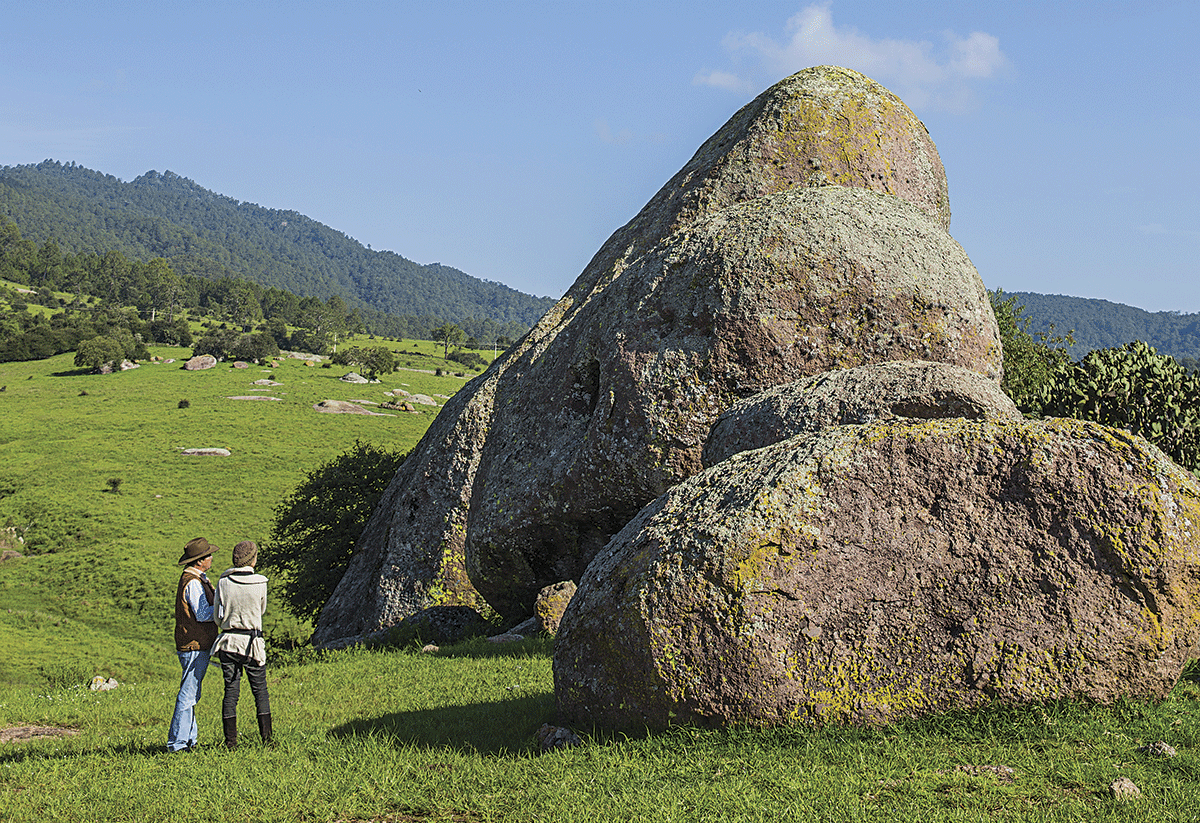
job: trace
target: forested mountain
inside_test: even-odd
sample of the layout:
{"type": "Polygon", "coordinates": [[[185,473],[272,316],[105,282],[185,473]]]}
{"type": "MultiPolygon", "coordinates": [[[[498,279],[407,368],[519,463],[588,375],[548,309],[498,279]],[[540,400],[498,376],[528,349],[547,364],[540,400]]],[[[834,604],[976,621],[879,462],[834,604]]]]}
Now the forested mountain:
{"type": "Polygon", "coordinates": [[[525,294],[500,284],[481,280],[445,265],[420,265],[395,253],[371,251],[348,236],[296,212],[270,209],[217,194],[175,173],[151,171],[129,182],[70,163],[47,160],[36,165],[0,166],[0,213],[18,226],[23,237],[40,245],[53,238],[63,252],[99,254],[114,251],[136,261],[164,257],[175,273],[209,278],[236,277],[297,294],[325,299],[339,294],[350,309],[359,309],[365,319],[378,314],[454,322],[466,326],[485,318],[511,331],[528,329],[554,301],[525,294]]]}
{"type": "Polygon", "coordinates": [[[1028,331],[1035,333],[1048,330],[1053,323],[1055,335],[1064,335],[1071,330],[1075,343],[1070,349],[1072,359],[1078,359],[1095,349],[1116,347],[1135,340],[1140,340],[1152,346],[1161,354],[1167,354],[1182,362],[1192,363],[1200,358],[1200,315],[1165,311],[1153,312],[1101,299],[1019,292],[1006,292],[1005,297],[1017,297],[1017,305],[1024,305],[1024,316],[1032,319],[1028,331]]]}

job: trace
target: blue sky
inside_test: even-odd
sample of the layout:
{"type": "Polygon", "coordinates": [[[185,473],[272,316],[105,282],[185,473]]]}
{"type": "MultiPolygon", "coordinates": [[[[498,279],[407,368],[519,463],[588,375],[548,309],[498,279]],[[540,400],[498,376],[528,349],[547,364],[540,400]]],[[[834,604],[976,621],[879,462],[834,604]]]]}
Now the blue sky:
{"type": "Polygon", "coordinates": [[[64,3],[51,0],[7,0],[0,29],[0,165],[68,160],[128,180],[149,170],[172,171],[212,190],[270,208],[297,210],[378,249],[389,249],[421,263],[438,262],[539,295],[561,296],[607,236],[629,219],[727,118],[770,84],[806,66],[830,62],[863,71],[902,97],[925,123],[938,147],[949,177],[953,233],[991,288],[1104,298],[1153,310],[1200,312],[1200,73],[1197,69],[1200,5],[1194,2],[1062,2],[914,0],[907,2],[526,2],[146,2],[64,3]]]}

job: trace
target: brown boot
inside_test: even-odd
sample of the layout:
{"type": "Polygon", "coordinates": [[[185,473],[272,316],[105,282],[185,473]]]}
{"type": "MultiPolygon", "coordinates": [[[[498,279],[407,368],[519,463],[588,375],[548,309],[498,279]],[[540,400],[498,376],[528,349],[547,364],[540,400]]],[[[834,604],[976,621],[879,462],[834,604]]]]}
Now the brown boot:
{"type": "Polygon", "coordinates": [[[274,745],[272,730],[272,715],[268,713],[257,715],[258,724],[263,744],[269,747],[274,745]]]}
{"type": "Polygon", "coordinates": [[[237,740],[238,735],[237,728],[237,720],[236,716],[222,718],[223,728],[225,740],[225,747],[229,750],[236,750],[238,745],[237,740]]]}

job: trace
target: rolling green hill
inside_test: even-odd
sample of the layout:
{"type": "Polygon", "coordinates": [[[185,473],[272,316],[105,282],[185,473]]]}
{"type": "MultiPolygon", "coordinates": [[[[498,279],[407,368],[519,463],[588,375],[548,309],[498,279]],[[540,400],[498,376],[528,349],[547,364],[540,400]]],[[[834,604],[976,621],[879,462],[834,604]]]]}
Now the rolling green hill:
{"type": "Polygon", "coordinates": [[[1025,315],[1031,319],[1029,331],[1033,333],[1048,330],[1053,323],[1055,335],[1072,331],[1075,345],[1070,348],[1071,356],[1077,360],[1095,349],[1116,347],[1135,340],[1140,340],[1153,346],[1161,354],[1167,354],[1194,369],[1200,356],[1200,315],[1166,311],[1152,312],[1126,305],[1099,299],[1021,292],[1005,292],[1006,296],[1016,296],[1018,305],[1024,305],[1025,315]]]}
{"type": "Polygon", "coordinates": [[[421,265],[392,252],[372,252],[348,236],[296,212],[266,208],[220,195],[172,172],[151,171],[129,182],[73,164],[48,160],[35,165],[0,166],[0,213],[18,226],[23,237],[41,245],[52,238],[64,252],[99,254],[114,250],[134,260],[164,257],[176,273],[216,278],[230,275],[305,296],[323,298],[339,294],[350,308],[368,309],[390,315],[432,318],[463,324],[471,318],[488,318],[501,325],[514,323],[528,329],[553,303],[550,298],[527,295],[498,283],[481,280],[442,264],[421,265]]]}

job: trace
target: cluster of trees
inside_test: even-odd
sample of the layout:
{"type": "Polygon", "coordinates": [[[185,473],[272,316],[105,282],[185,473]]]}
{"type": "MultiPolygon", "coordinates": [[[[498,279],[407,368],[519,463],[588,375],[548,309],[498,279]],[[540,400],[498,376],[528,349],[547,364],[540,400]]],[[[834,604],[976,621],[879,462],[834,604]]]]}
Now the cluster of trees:
{"type": "Polygon", "coordinates": [[[0,276],[25,288],[0,290],[0,361],[39,359],[79,349],[80,344],[102,336],[108,340],[90,346],[80,365],[96,364],[101,352],[112,353],[117,343],[130,360],[148,344],[189,346],[194,342],[185,316],[190,313],[216,317],[223,325],[206,333],[196,344],[196,352],[234,359],[262,359],[286,348],[324,353],[334,350],[342,337],[367,331],[364,319],[337,295],[324,299],[298,296],[290,292],[221,274],[217,279],[178,273],[161,257],[144,262],[126,259],[120,252],[64,254],[52,238],[39,246],[24,238],[16,225],[0,217],[0,276]],[[28,311],[30,303],[48,307],[52,312],[28,311]],[[67,298],[55,297],[55,292],[73,295],[67,298]]]}
{"type": "MultiPolygon", "coordinates": [[[[7,215],[39,247],[54,239],[54,250],[47,250],[38,283],[56,278],[55,253],[99,256],[111,252],[130,260],[159,259],[182,279],[253,281],[260,304],[266,292],[314,296],[323,302],[338,294],[373,334],[428,339],[431,329],[452,321],[480,340],[521,336],[553,303],[552,299],[524,294],[501,284],[480,280],[441,264],[420,265],[391,252],[374,252],[349,237],[293,211],[273,210],[219,195],[173,173],[150,172],[129,182],[75,165],[48,160],[34,165],[0,166],[0,215],[7,215]]],[[[71,291],[69,270],[51,288],[71,291]]],[[[100,287],[90,292],[110,300],[115,296],[100,287]]],[[[122,305],[134,305],[132,295],[123,296],[122,305]]]]}
{"type": "Polygon", "coordinates": [[[364,347],[351,347],[343,350],[333,355],[332,360],[336,365],[357,366],[368,380],[374,380],[395,370],[397,365],[393,352],[385,346],[364,347]]]}
{"type": "Polygon", "coordinates": [[[1004,352],[1004,389],[1021,411],[1032,417],[1070,417],[1122,428],[1147,439],[1188,470],[1200,474],[1200,374],[1170,356],[1159,354],[1154,347],[1137,340],[1115,347],[1092,350],[1077,363],[1067,354],[1073,335],[1053,336],[1053,329],[1030,334],[1031,322],[1016,295],[1006,297],[1002,291],[991,292],[992,305],[998,321],[1004,352]]]}

